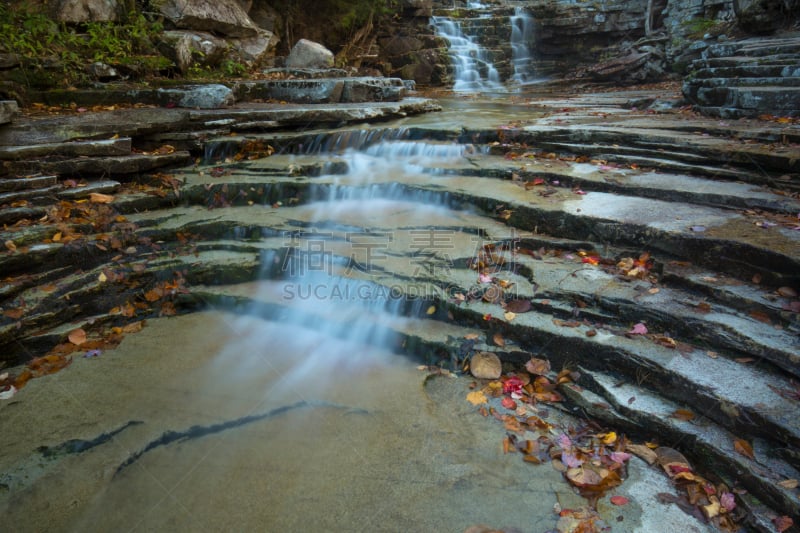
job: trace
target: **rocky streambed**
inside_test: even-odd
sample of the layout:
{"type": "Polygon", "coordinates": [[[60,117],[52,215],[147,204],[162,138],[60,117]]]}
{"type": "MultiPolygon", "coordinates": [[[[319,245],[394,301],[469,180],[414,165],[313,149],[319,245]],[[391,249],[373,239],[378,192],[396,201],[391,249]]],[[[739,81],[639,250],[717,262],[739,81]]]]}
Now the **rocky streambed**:
{"type": "MultiPolygon", "coordinates": [[[[10,172],[24,175],[25,161],[40,161],[39,175],[4,178],[1,345],[11,384],[27,371],[32,381],[2,402],[5,503],[21,513],[40,507],[46,478],[83,487],[74,513],[58,498],[58,524],[80,524],[96,491],[109,497],[120,469],[159,446],[179,455],[184,437],[158,437],[189,427],[217,427],[248,416],[252,390],[278,390],[259,381],[259,368],[290,366],[282,386],[313,390],[328,375],[360,385],[370,379],[347,366],[371,351],[405,354],[427,368],[460,373],[477,353],[495,353],[508,370],[533,358],[549,360],[551,380],[564,368],[573,376],[558,387],[567,415],[583,419],[684,453],[698,473],[734,491],[740,527],[773,532],[780,517],[800,515],[798,495],[800,428],[798,419],[800,247],[798,181],[800,131],[795,120],[708,120],[678,106],[674,87],[653,87],[646,90],[569,96],[553,93],[498,99],[402,99],[396,102],[301,106],[251,103],[220,110],[134,108],[30,118],[5,127],[0,136],[10,172]],[[130,418],[91,410],[72,421],[94,383],[65,381],[86,371],[99,358],[115,386],[131,390],[111,360],[130,370],[135,379],[163,383],[130,418]],[[187,354],[174,356],[181,385],[138,371],[133,342],[149,352],[143,363],[170,373],[170,353],[181,354],[187,330],[168,342],[170,325],[198,311],[222,313],[229,334],[200,342],[187,354]],[[95,444],[68,455],[80,474],[56,474],[31,458],[38,447],[50,449],[76,440],[95,444]],[[51,406],[42,429],[25,434],[20,419],[31,420],[46,404],[49,383],[68,393],[78,407],[51,406]],[[171,387],[186,393],[187,405],[171,390],[168,405],[183,405],[170,416],[158,415],[158,396],[171,387]],[[302,357],[342,343],[351,344],[333,359],[302,357]],[[222,386],[209,376],[232,373],[239,379],[222,386]],[[146,344],[151,322],[163,344],[146,344]],[[287,347],[287,336],[314,344],[287,347]],[[91,456],[108,441],[114,453],[91,456]]],[[[359,402],[342,390],[325,400],[326,419],[359,415],[359,402]]],[[[641,513],[611,527],[646,531],[645,508],[670,508],[651,495],[638,502],[641,513]]],[[[514,525],[533,532],[552,529],[558,520],[549,501],[533,527],[514,517],[514,525]]],[[[278,404],[276,414],[307,408],[312,402],[278,404]]],[[[454,479],[470,479],[455,466],[469,460],[446,462],[454,479]]],[[[605,506],[604,519],[614,522],[618,509],[605,506]]],[[[466,524],[499,519],[477,513],[466,524]]],[[[379,400],[364,409],[392,409],[379,400]]],[[[700,520],[679,528],[705,528],[700,520]]],[[[406,522],[413,529],[434,522],[406,522]]]]}

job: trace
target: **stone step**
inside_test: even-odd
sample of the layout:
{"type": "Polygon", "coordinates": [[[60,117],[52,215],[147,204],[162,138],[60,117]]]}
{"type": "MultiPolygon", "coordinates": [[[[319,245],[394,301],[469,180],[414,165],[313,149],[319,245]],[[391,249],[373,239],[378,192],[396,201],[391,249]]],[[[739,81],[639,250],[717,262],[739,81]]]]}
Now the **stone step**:
{"type": "Polygon", "coordinates": [[[743,77],[697,77],[689,79],[685,82],[698,90],[701,88],[726,88],[747,87],[758,88],[756,87],[779,88],[784,88],[790,92],[794,89],[800,89],[800,77],[794,76],[792,77],[743,77]]]}
{"type": "Polygon", "coordinates": [[[794,65],[783,65],[779,64],[771,65],[758,65],[756,66],[748,65],[717,67],[711,67],[703,65],[693,64],[691,70],[691,74],[690,81],[694,82],[707,79],[731,79],[740,84],[744,79],[755,78],[758,80],[766,80],[762,83],[785,83],[777,81],[783,78],[790,78],[796,85],[800,79],[800,66],[794,65]]]}
{"type": "Polygon", "coordinates": [[[706,54],[710,57],[715,57],[739,55],[744,55],[754,57],[759,57],[777,55],[795,55],[800,54],[800,36],[792,34],[784,37],[764,38],[763,37],[734,40],[714,44],[708,47],[706,54]]]}
{"type": "Polygon", "coordinates": [[[731,110],[720,116],[728,116],[732,118],[746,116],[757,116],[763,114],[772,114],[780,116],[800,116],[800,86],[718,86],[709,88],[687,84],[686,96],[691,101],[704,109],[713,107],[731,110]]]}
{"type": "MultiPolygon", "coordinates": [[[[782,488],[776,481],[798,478],[797,470],[781,458],[782,447],[759,438],[752,440],[755,456],[753,460],[734,450],[734,440],[744,438],[749,441],[748,435],[722,428],[706,417],[703,409],[696,405],[672,402],[630,381],[622,382],[605,373],[594,370],[583,373],[580,382],[586,389],[576,384],[565,384],[560,388],[568,398],[591,415],[615,427],[622,427],[658,444],[676,448],[684,453],[693,464],[715,464],[711,476],[721,476],[730,487],[741,486],[750,493],[739,498],[740,502],[755,498],[778,514],[797,516],[800,506],[793,490],[782,488]],[[674,413],[687,408],[695,417],[687,421],[674,413]]],[[[731,410],[731,417],[741,416],[735,410],[731,410]]],[[[754,502],[745,504],[752,509],[754,502]]]]}
{"type": "Polygon", "coordinates": [[[406,96],[406,86],[400,78],[349,77],[345,78],[266,80],[238,82],[234,85],[233,91],[237,101],[272,100],[309,104],[324,103],[356,103],[398,101],[406,96]]]}
{"type": "Polygon", "coordinates": [[[128,137],[119,137],[114,139],[100,140],[74,141],[59,143],[44,143],[32,145],[14,146],[0,146],[0,160],[20,160],[38,158],[44,158],[56,156],[71,157],[122,156],[130,154],[132,149],[132,139],[128,137]]]}
{"type": "Polygon", "coordinates": [[[15,161],[9,165],[10,169],[17,174],[25,174],[31,172],[43,172],[56,174],[60,176],[95,177],[126,175],[133,175],[154,170],[160,168],[171,167],[189,164],[192,160],[191,153],[184,151],[176,151],[172,153],[162,155],[134,154],[119,156],[101,156],[89,158],[80,158],[56,160],[45,160],[15,161]]]}
{"type": "MultiPolygon", "coordinates": [[[[21,178],[12,178],[0,180],[0,192],[5,192],[46,188],[51,187],[57,184],[58,180],[57,176],[49,175],[51,176],[33,176],[21,178]]],[[[6,202],[0,202],[1,204],[6,202]]]]}
{"type": "MultiPolygon", "coordinates": [[[[427,170],[433,173],[447,173],[490,176],[489,170],[508,169],[499,176],[510,180],[515,174],[520,181],[520,186],[537,178],[544,178],[548,184],[558,181],[558,186],[568,188],[579,187],[585,191],[611,192],[626,196],[636,196],[701,205],[732,208],[760,209],[793,215],[800,211],[800,201],[785,195],[776,194],[765,188],[755,187],[751,184],[701,178],[696,176],[706,174],[722,178],[738,178],[739,174],[732,172],[727,176],[716,167],[684,164],[671,160],[632,156],[624,152],[613,154],[602,152],[609,147],[588,147],[584,145],[562,145],[558,147],[575,153],[592,154],[605,161],[620,161],[624,166],[614,166],[586,163],[569,163],[564,167],[547,166],[547,161],[534,160],[521,167],[495,157],[485,158],[476,158],[477,169],[458,167],[453,169],[443,166],[427,170]],[[668,172],[679,168],[688,173],[680,174],[668,172]],[[640,167],[633,169],[628,166],[635,161],[640,167]]],[[[542,183],[540,191],[548,185],[542,183]]]]}
{"type": "Polygon", "coordinates": [[[747,56],[730,56],[712,57],[696,59],[692,64],[693,68],[754,68],[764,67],[768,68],[777,66],[784,67],[797,67],[795,54],[777,54],[757,59],[747,56]]]}

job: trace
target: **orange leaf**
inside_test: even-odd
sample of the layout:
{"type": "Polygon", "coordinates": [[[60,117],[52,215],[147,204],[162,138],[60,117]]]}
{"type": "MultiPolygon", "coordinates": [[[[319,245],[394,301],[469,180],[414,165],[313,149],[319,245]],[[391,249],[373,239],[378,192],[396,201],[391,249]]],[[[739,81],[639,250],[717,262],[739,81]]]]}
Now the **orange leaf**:
{"type": "Polygon", "coordinates": [[[144,321],[139,321],[127,325],[122,328],[123,333],[134,333],[140,331],[144,325],[144,321]]]}
{"type": "Polygon", "coordinates": [[[24,308],[10,309],[3,311],[3,315],[13,320],[16,320],[22,317],[24,313],[24,308]]]}
{"type": "Polygon", "coordinates": [[[744,456],[752,460],[755,459],[753,450],[752,445],[748,442],[742,439],[734,439],[734,447],[735,451],[744,456]]]}
{"type": "Polygon", "coordinates": [[[100,193],[90,193],[90,202],[94,203],[98,203],[105,204],[110,203],[114,201],[114,196],[100,193]]]}
{"type": "Polygon", "coordinates": [[[685,421],[689,421],[695,418],[695,414],[691,411],[686,409],[676,409],[670,416],[674,418],[685,421]]]}
{"type": "Polygon", "coordinates": [[[86,342],[86,333],[83,329],[79,328],[69,333],[68,338],[70,342],[76,345],[80,345],[86,342]]]}
{"type": "Polygon", "coordinates": [[[146,301],[150,302],[154,302],[160,299],[163,295],[163,290],[159,288],[155,288],[148,291],[144,294],[146,301]]]}

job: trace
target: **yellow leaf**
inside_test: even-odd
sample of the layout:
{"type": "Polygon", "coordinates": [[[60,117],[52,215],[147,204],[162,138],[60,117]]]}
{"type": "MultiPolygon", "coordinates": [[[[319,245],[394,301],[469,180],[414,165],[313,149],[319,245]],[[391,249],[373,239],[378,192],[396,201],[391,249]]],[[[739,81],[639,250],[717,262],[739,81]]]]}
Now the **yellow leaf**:
{"type": "Polygon", "coordinates": [[[468,393],[466,399],[474,405],[487,404],[488,400],[485,395],[482,391],[473,391],[468,393]]]}
{"type": "Polygon", "coordinates": [[[427,315],[431,315],[435,313],[436,311],[436,306],[432,305],[427,309],[426,313],[427,315]]]}
{"type": "Polygon", "coordinates": [[[98,277],[98,281],[101,283],[103,283],[107,281],[107,276],[102,272],[101,272],[98,277]]]}
{"type": "Polygon", "coordinates": [[[602,440],[603,444],[609,445],[614,443],[617,439],[617,434],[614,432],[609,432],[602,437],[602,440]]]}
{"type": "Polygon", "coordinates": [[[504,316],[507,321],[512,321],[516,316],[516,314],[510,311],[508,311],[504,313],[504,316]]]}
{"type": "Polygon", "coordinates": [[[54,242],[58,242],[60,241],[62,237],[62,233],[60,232],[58,232],[52,236],[52,241],[54,242]]]}

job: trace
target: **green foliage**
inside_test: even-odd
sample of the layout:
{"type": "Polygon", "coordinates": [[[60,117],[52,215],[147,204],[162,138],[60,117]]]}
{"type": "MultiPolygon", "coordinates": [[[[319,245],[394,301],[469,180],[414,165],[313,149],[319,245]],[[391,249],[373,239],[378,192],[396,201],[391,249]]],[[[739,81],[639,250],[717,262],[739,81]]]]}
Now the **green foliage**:
{"type": "Polygon", "coordinates": [[[690,38],[696,39],[700,38],[711,30],[718,26],[721,22],[717,20],[701,18],[696,18],[683,22],[682,24],[686,29],[690,38]]]}
{"type": "Polygon", "coordinates": [[[117,66],[134,66],[144,74],[164,68],[164,58],[159,57],[153,46],[154,39],[163,29],[159,23],[151,22],[141,13],[131,12],[124,23],[104,22],[90,22],[83,25],[71,26],[57,23],[42,13],[22,10],[12,10],[4,2],[0,8],[0,51],[17,54],[24,59],[23,63],[28,75],[29,84],[33,86],[45,86],[55,83],[79,84],[87,82],[86,67],[93,62],[102,62],[117,66]]]}

